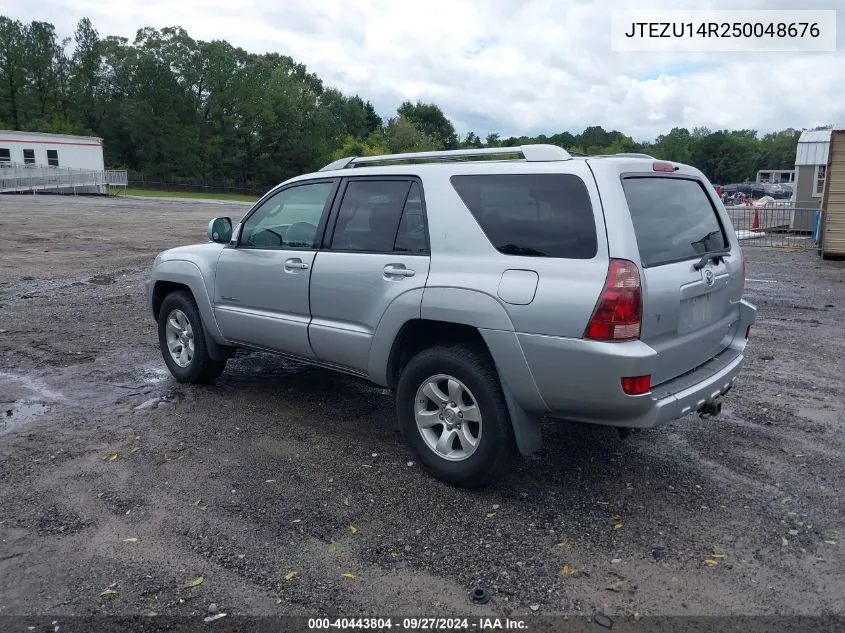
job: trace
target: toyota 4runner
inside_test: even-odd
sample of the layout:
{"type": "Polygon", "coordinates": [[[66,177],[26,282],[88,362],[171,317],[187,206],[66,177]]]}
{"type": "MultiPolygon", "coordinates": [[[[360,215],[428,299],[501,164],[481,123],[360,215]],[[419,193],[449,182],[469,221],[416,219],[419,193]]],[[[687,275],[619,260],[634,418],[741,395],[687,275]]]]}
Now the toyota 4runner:
{"type": "Polygon", "coordinates": [[[169,249],[156,257],[148,284],[148,298],[165,364],[177,381],[201,383],[216,380],[237,347],[260,350],[358,376],[395,391],[397,421],[407,442],[432,475],[462,487],[482,486],[499,474],[517,451],[527,455],[539,448],[541,416],[627,428],[649,428],[694,412],[716,414],[737,377],[756,309],[742,298],[746,264],[729,217],[704,174],[692,167],[638,154],[578,157],[552,145],[528,145],[516,148],[492,148],[348,158],[280,184],[258,201],[235,226],[228,217],[209,222],[208,243],[169,249]]]}

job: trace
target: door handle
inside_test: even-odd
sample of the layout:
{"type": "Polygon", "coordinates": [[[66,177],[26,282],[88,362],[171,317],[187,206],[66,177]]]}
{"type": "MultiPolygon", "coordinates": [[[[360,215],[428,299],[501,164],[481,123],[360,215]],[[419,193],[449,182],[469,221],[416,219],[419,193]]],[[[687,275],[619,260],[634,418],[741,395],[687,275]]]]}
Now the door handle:
{"type": "Polygon", "coordinates": [[[389,264],[384,267],[384,275],[387,277],[411,277],[415,275],[415,270],[407,268],[403,265],[399,264],[389,264]]]}
{"type": "Polygon", "coordinates": [[[286,270],[290,271],[301,270],[305,270],[309,268],[309,264],[303,262],[298,258],[292,258],[287,260],[286,259],[284,266],[286,270]]]}

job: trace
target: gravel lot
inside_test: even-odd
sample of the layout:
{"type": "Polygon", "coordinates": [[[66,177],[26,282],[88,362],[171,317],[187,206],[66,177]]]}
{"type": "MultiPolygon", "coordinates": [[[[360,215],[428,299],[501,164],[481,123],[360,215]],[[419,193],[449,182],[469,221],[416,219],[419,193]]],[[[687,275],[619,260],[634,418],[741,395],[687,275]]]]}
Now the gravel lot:
{"type": "Polygon", "coordinates": [[[247,206],[183,201],[1,196],[0,206],[0,614],[158,614],[197,617],[213,603],[228,614],[419,614],[607,614],[616,619],[659,614],[845,614],[845,538],[843,485],[845,400],[845,263],[821,261],[814,252],[746,250],[749,259],[747,296],[760,310],[741,379],[715,421],[691,416],[665,428],[637,433],[622,441],[614,430],[559,423],[544,427],[545,451],[521,462],[496,486],[475,492],[454,489],[425,476],[399,438],[389,394],[357,380],[255,354],[237,357],[214,387],[179,386],[166,373],[143,297],[143,283],[156,251],[204,239],[205,224],[215,215],[242,216],[247,206]],[[467,598],[476,585],[490,589],[494,599],[481,607],[467,598]],[[190,589],[182,585],[201,576],[204,582],[190,589]]]}

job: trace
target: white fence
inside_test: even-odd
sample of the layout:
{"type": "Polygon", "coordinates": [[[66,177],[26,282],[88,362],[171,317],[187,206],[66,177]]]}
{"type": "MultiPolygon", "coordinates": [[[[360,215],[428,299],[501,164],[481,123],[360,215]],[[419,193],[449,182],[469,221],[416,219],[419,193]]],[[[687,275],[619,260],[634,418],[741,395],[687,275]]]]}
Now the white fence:
{"type": "Polygon", "coordinates": [[[7,165],[0,167],[0,193],[36,193],[40,192],[69,193],[107,193],[108,186],[126,187],[128,183],[126,170],[95,170],[39,166],[35,165],[7,165]]]}

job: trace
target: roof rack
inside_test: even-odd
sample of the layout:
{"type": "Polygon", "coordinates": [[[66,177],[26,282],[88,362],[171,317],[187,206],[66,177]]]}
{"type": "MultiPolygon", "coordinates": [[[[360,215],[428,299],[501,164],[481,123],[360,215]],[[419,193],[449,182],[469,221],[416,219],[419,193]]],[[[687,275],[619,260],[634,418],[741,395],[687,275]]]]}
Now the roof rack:
{"type": "Polygon", "coordinates": [[[619,157],[638,158],[642,158],[646,159],[657,160],[653,156],[643,153],[633,153],[621,152],[623,153],[610,154],[606,154],[595,156],[598,157],[619,157]]]}
{"type": "Polygon", "coordinates": [[[569,152],[557,146],[548,144],[529,144],[516,147],[479,148],[455,150],[414,152],[376,156],[354,157],[348,157],[337,160],[323,167],[320,171],[331,171],[378,163],[411,160],[437,161],[442,160],[456,160],[469,157],[488,156],[499,156],[521,154],[527,162],[545,162],[569,160],[573,157],[569,152]]]}

